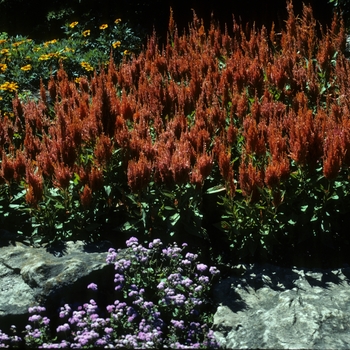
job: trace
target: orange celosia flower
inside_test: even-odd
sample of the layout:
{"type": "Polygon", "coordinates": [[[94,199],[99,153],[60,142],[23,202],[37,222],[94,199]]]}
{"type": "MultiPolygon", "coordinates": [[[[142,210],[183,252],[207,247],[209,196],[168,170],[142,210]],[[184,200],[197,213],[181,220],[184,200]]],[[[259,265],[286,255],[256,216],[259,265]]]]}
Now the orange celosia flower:
{"type": "Polygon", "coordinates": [[[2,177],[8,182],[10,182],[14,177],[15,172],[14,161],[7,156],[3,150],[2,154],[1,173],[2,177]]]}
{"type": "Polygon", "coordinates": [[[247,167],[243,155],[242,157],[242,161],[239,168],[239,181],[240,187],[244,196],[248,198],[251,203],[255,203],[259,200],[260,196],[259,188],[263,188],[263,173],[253,165],[250,159],[247,167]]]}
{"type": "Polygon", "coordinates": [[[61,163],[57,163],[59,164],[56,164],[54,170],[54,174],[55,180],[53,181],[54,185],[62,189],[65,189],[69,187],[70,181],[72,177],[72,171],[66,166],[61,163]]]}
{"type": "Polygon", "coordinates": [[[90,187],[93,192],[97,191],[101,189],[103,185],[103,170],[95,166],[91,169],[91,171],[89,175],[89,181],[90,187]]]}
{"type": "Polygon", "coordinates": [[[86,183],[83,190],[83,191],[80,195],[80,199],[82,206],[86,209],[91,205],[92,199],[92,191],[88,185],[86,183]]]}
{"type": "Polygon", "coordinates": [[[41,174],[39,170],[38,171],[34,173],[33,168],[30,166],[26,168],[26,181],[28,185],[26,196],[25,198],[27,203],[34,207],[37,207],[38,203],[42,200],[43,196],[43,179],[41,174]]]}
{"type": "Polygon", "coordinates": [[[148,185],[151,177],[151,171],[152,169],[150,161],[148,161],[145,157],[142,152],[138,161],[133,160],[129,161],[128,166],[127,174],[128,180],[128,184],[132,191],[132,192],[137,193],[141,191],[145,187],[148,185]]]}

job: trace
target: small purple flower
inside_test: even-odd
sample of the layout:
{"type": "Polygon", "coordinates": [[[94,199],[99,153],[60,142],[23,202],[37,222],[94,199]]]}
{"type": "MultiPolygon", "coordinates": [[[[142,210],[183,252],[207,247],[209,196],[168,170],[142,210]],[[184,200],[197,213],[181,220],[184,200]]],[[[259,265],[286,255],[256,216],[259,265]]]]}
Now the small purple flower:
{"type": "Polygon", "coordinates": [[[174,247],[169,247],[165,249],[162,250],[162,254],[170,258],[174,258],[178,256],[181,252],[181,248],[178,248],[175,244],[174,247]]]}
{"type": "Polygon", "coordinates": [[[133,290],[134,291],[129,292],[128,295],[130,297],[137,296],[138,294],[138,292],[133,290]]]}
{"type": "Polygon", "coordinates": [[[39,315],[35,315],[35,314],[31,316],[30,316],[28,320],[31,322],[36,322],[41,320],[42,318],[43,317],[39,315]]]}
{"type": "Polygon", "coordinates": [[[197,286],[194,290],[195,292],[199,292],[202,291],[203,287],[201,285],[197,286]]]}
{"type": "Polygon", "coordinates": [[[184,305],[185,301],[186,301],[186,297],[182,294],[176,294],[173,298],[175,305],[181,306],[184,305]]]}
{"type": "Polygon", "coordinates": [[[115,269],[119,272],[123,272],[128,269],[131,265],[131,261],[129,260],[121,259],[115,263],[115,269]]]}
{"type": "Polygon", "coordinates": [[[116,305],[116,309],[120,309],[124,308],[127,304],[124,302],[120,302],[117,300],[113,303],[116,305]]]}
{"type": "Polygon", "coordinates": [[[131,237],[130,239],[126,241],[126,246],[129,247],[134,246],[132,245],[137,245],[138,243],[138,239],[135,237],[131,237]]]}
{"type": "Polygon", "coordinates": [[[182,264],[186,266],[191,264],[191,261],[187,259],[185,259],[181,261],[181,265],[182,264]]]}
{"type": "Polygon", "coordinates": [[[97,320],[99,316],[97,315],[99,314],[91,314],[90,316],[90,320],[95,321],[93,320],[97,320]]]}
{"type": "Polygon", "coordinates": [[[151,302],[146,301],[145,303],[144,301],[143,307],[147,309],[150,309],[154,307],[154,303],[150,301],[151,302]]]}
{"type": "Polygon", "coordinates": [[[92,289],[90,290],[97,291],[98,290],[98,286],[94,283],[90,283],[87,287],[87,289],[92,289]]]}
{"type": "Polygon", "coordinates": [[[65,318],[64,317],[69,315],[71,311],[71,307],[67,304],[65,304],[63,308],[62,306],[60,309],[59,317],[61,318],[65,318]]]}
{"type": "Polygon", "coordinates": [[[190,253],[186,253],[185,258],[191,261],[195,261],[198,257],[198,255],[196,254],[190,253]]]}
{"type": "Polygon", "coordinates": [[[204,264],[201,264],[201,263],[197,265],[197,270],[201,272],[205,272],[203,271],[207,270],[208,266],[204,264]]]}
{"type": "Polygon", "coordinates": [[[109,313],[112,313],[114,311],[115,307],[114,305],[108,305],[106,308],[109,313]]]}
{"type": "Polygon", "coordinates": [[[139,298],[133,301],[132,303],[135,305],[136,305],[140,304],[144,301],[142,297],[139,297],[139,298]]]}
{"type": "Polygon", "coordinates": [[[50,321],[50,319],[46,317],[45,316],[42,320],[42,321],[45,326],[49,325],[50,321]]]}
{"type": "Polygon", "coordinates": [[[61,332],[66,332],[70,330],[70,327],[68,323],[65,323],[65,324],[58,326],[56,330],[58,333],[61,332]]]}
{"type": "Polygon", "coordinates": [[[210,274],[215,275],[220,274],[220,272],[215,266],[211,266],[209,269],[210,274]]]}
{"type": "Polygon", "coordinates": [[[209,282],[209,277],[205,276],[200,276],[198,279],[199,282],[203,284],[208,284],[209,282]]]}
{"type": "Polygon", "coordinates": [[[178,321],[176,320],[172,320],[170,321],[172,325],[176,328],[178,328],[182,330],[185,328],[184,323],[184,321],[182,320],[178,321]]]}
{"type": "Polygon", "coordinates": [[[161,281],[157,286],[158,289],[164,289],[165,285],[165,282],[163,281],[161,281]]]}
{"type": "Polygon", "coordinates": [[[152,249],[153,247],[157,247],[163,245],[163,244],[160,239],[154,239],[153,242],[149,243],[149,248],[152,249]]]}
{"type": "Polygon", "coordinates": [[[108,251],[107,257],[106,260],[107,264],[110,264],[115,262],[117,255],[117,254],[114,248],[110,248],[108,251]]]}
{"type": "Polygon", "coordinates": [[[181,274],[179,273],[173,273],[175,274],[170,274],[167,279],[168,281],[173,282],[180,282],[182,278],[181,274]]]}
{"type": "MultiPolygon", "coordinates": [[[[0,342],[2,342],[10,340],[10,338],[6,333],[2,333],[2,331],[0,331],[0,342]]],[[[4,345],[0,343],[0,346],[3,347],[2,345],[4,345]]]]}
{"type": "Polygon", "coordinates": [[[174,296],[175,294],[175,293],[174,289],[170,288],[167,288],[164,290],[167,295],[170,296],[174,296]]]}
{"type": "Polygon", "coordinates": [[[108,327],[107,326],[104,330],[106,334],[109,334],[113,332],[113,328],[108,327]]]}
{"type": "Polygon", "coordinates": [[[187,277],[181,281],[181,284],[185,286],[185,287],[189,287],[193,282],[192,280],[187,277]]]}

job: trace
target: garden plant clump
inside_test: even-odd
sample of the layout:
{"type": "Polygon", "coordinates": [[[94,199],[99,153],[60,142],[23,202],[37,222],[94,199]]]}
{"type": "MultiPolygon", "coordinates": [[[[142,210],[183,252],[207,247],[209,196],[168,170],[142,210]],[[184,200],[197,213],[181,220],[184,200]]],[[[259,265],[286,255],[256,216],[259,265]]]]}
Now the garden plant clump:
{"type": "MultiPolygon", "coordinates": [[[[180,247],[175,244],[164,246],[160,239],[154,239],[147,248],[138,243],[138,239],[132,236],[126,243],[127,249],[120,250],[110,249],[107,258],[107,262],[115,265],[115,292],[110,294],[117,298],[102,311],[93,299],[74,310],[67,304],[61,307],[59,314],[60,324],[53,331],[50,326],[50,319],[44,316],[45,308],[41,306],[29,307],[29,324],[25,327],[24,336],[16,334],[20,331],[13,326],[14,335],[0,334],[0,346],[12,345],[10,347],[75,348],[99,347],[106,348],[174,348],[178,349],[195,348],[219,348],[210,329],[214,306],[210,299],[210,285],[220,272],[215,266],[208,266],[198,261],[198,255],[187,251],[187,243],[180,247]]],[[[93,291],[98,289],[97,284],[91,283],[86,287],[93,291]]]]}
{"type": "Polygon", "coordinates": [[[207,32],[196,14],[187,34],[179,35],[174,20],[170,17],[167,46],[160,50],[154,33],[143,52],[117,66],[110,60],[108,67],[90,77],[72,80],[63,65],[49,81],[46,88],[42,83],[38,102],[17,97],[13,101],[13,117],[5,115],[1,120],[1,205],[3,224],[35,244],[75,238],[100,239],[103,232],[113,232],[114,238],[124,234],[145,237],[160,233],[167,239],[180,240],[182,235],[193,235],[208,240],[210,236],[206,226],[213,204],[218,214],[216,226],[224,233],[220,238],[237,257],[258,256],[267,258],[287,248],[296,251],[304,244],[338,254],[338,247],[347,242],[346,232],[342,231],[349,202],[348,176],[350,140],[348,74],[349,62],[344,55],[346,36],[342,20],[335,15],[330,28],[318,28],[310,7],[304,6],[302,17],[295,17],[292,4],[288,2],[286,28],[280,32],[244,28],[234,21],[232,37],[213,23],[207,32]],[[208,207],[203,206],[204,197],[220,198],[208,207]],[[13,210],[22,214],[22,221],[11,222],[13,210]]]}
{"type": "MultiPolygon", "coordinates": [[[[345,55],[346,34],[342,19],[335,14],[331,27],[319,27],[309,6],[304,6],[302,16],[295,16],[292,3],[287,1],[288,18],[284,29],[280,31],[244,27],[235,21],[230,35],[228,27],[223,31],[213,21],[208,31],[196,14],[188,31],[180,35],[171,15],[166,46],[159,48],[155,34],[149,38],[146,47],[138,54],[129,55],[117,42],[124,43],[123,38],[108,43],[104,52],[109,58],[107,66],[105,58],[94,61],[84,56],[83,62],[55,57],[51,76],[49,68],[33,78],[38,83],[42,77],[38,99],[19,90],[19,86],[25,86],[24,73],[37,74],[32,63],[23,61],[17,71],[21,74],[6,77],[1,86],[3,104],[0,122],[0,206],[2,227],[19,234],[23,240],[35,246],[79,239],[90,241],[108,239],[114,242],[134,236],[127,244],[135,260],[124,260],[125,265],[117,265],[116,283],[126,300],[110,306],[108,316],[96,313],[96,305],[91,301],[72,313],[69,306],[64,307],[56,341],[62,344],[100,345],[122,341],[131,346],[178,346],[204,346],[210,321],[204,319],[205,312],[197,315],[193,304],[210,276],[200,272],[212,272],[203,264],[184,275],[186,259],[179,260],[181,248],[175,246],[156,252],[158,236],[164,244],[185,241],[197,248],[199,243],[210,253],[206,258],[219,260],[220,249],[226,249],[228,260],[289,258],[299,252],[314,254],[331,259],[349,249],[347,226],[349,203],[350,129],[349,62],[345,55]],[[155,255],[162,268],[157,274],[149,254],[155,255]],[[145,262],[151,265],[140,275],[135,272],[145,262]],[[138,245],[137,240],[153,244],[148,250],[138,245]],[[196,330],[206,323],[201,334],[191,332],[191,323],[196,330]],[[177,252],[170,261],[166,260],[171,251],[177,252]],[[155,292],[146,292],[150,284],[155,292]],[[160,300],[152,300],[151,294],[160,300]]],[[[42,309],[32,309],[31,321],[38,322],[27,328],[26,342],[48,344],[49,321],[37,313],[42,309]]],[[[89,36],[86,28],[74,22],[66,27],[71,36],[71,45],[89,36]]],[[[13,59],[0,63],[1,78],[17,69],[8,69],[13,59]]],[[[100,36],[88,45],[95,47],[109,27],[105,24],[100,27],[100,36]]],[[[11,56],[21,55],[20,49],[31,43],[26,39],[11,56]]],[[[4,48],[2,54],[7,60],[10,48],[4,48]]],[[[8,45],[5,36],[1,45],[8,45]]]]}
{"type": "Polygon", "coordinates": [[[96,28],[92,20],[88,21],[83,24],[77,21],[65,24],[63,28],[64,34],[63,38],[49,40],[39,44],[32,39],[20,36],[9,37],[7,33],[0,33],[0,109],[3,114],[12,115],[12,101],[16,91],[21,99],[38,99],[41,79],[46,85],[51,75],[56,74],[62,61],[66,71],[71,79],[78,79],[82,76],[90,77],[112,58],[117,64],[132,53],[140,52],[141,46],[141,39],[119,18],[112,23],[102,23],[96,28]]]}

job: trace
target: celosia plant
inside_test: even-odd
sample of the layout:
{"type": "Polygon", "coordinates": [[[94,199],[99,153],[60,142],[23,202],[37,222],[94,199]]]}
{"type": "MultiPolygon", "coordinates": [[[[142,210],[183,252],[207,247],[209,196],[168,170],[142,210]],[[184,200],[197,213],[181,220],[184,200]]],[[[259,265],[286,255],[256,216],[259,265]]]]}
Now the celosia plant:
{"type": "MultiPolygon", "coordinates": [[[[74,310],[67,304],[62,306],[59,313],[60,323],[53,334],[50,333],[50,319],[44,316],[45,308],[38,306],[29,308],[29,323],[25,329],[23,339],[0,332],[0,346],[20,347],[24,344],[32,348],[98,348],[174,348],[178,349],[201,348],[220,348],[210,327],[212,326],[214,306],[210,298],[210,287],[220,272],[215,266],[208,266],[198,261],[198,254],[188,253],[185,242],[180,248],[176,243],[165,247],[160,239],[154,239],[146,248],[139,244],[137,238],[133,237],[126,241],[127,249],[120,250],[110,249],[107,258],[107,262],[115,265],[115,290],[113,294],[117,299],[101,311],[93,299],[74,310]]],[[[98,286],[92,282],[86,287],[92,291],[98,291],[98,286]]]]}

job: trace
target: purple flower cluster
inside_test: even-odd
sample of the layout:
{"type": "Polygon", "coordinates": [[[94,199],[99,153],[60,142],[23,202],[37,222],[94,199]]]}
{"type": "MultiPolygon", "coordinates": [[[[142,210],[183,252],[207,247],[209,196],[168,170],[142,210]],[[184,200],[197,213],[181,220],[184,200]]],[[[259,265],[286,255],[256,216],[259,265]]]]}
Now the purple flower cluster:
{"type": "MultiPolygon", "coordinates": [[[[93,299],[74,310],[67,303],[59,309],[60,324],[56,328],[56,333],[51,336],[49,329],[50,320],[43,315],[45,308],[38,306],[29,308],[29,323],[26,327],[24,339],[14,336],[9,336],[0,331],[0,347],[25,341],[26,346],[48,348],[82,348],[91,347],[114,348],[124,347],[129,348],[156,348],[163,347],[184,349],[195,348],[219,348],[210,326],[211,315],[206,311],[209,304],[208,293],[211,280],[220,273],[216,267],[197,262],[198,254],[183,251],[188,248],[186,242],[180,247],[175,243],[165,248],[160,239],[154,239],[146,248],[139,244],[137,238],[131,237],[126,243],[127,248],[119,258],[120,250],[109,249],[106,261],[115,267],[114,277],[116,300],[106,307],[108,317],[101,317],[97,303],[93,299]]],[[[98,286],[91,282],[87,287],[90,291],[98,291],[98,286]]]]}

